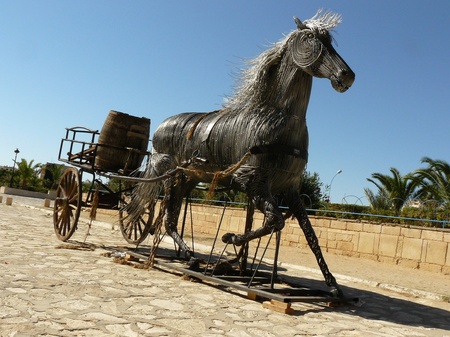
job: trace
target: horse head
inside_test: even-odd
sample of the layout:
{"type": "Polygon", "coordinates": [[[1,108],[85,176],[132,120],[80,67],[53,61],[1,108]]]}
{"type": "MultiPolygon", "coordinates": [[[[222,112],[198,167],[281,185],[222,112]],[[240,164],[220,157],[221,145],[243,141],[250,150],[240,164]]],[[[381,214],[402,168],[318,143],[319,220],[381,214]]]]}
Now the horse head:
{"type": "Polygon", "coordinates": [[[333,88],[337,91],[342,93],[349,89],[353,83],[355,78],[355,74],[337,52],[332,45],[333,38],[331,32],[341,21],[340,15],[327,12],[320,17],[320,9],[313,18],[301,22],[297,17],[293,17],[297,26],[297,30],[292,33],[291,40],[291,55],[295,64],[311,76],[330,79],[333,88]]]}

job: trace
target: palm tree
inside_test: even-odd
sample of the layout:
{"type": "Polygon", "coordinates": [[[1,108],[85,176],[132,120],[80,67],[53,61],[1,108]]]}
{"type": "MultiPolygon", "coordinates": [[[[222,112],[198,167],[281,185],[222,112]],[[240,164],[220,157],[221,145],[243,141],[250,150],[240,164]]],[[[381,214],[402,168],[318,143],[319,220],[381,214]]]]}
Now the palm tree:
{"type": "Polygon", "coordinates": [[[424,157],[420,162],[428,164],[428,167],[416,170],[413,174],[419,187],[419,190],[424,200],[434,200],[439,203],[444,204],[448,204],[450,201],[450,165],[446,162],[442,160],[434,160],[428,157],[424,157]]]}
{"type": "Polygon", "coordinates": [[[375,193],[371,190],[368,188],[364,188],[364,191],[366,198],[369,202],[372,208],[377,210],[384,209],[388,209],[391,207],[390,203],[390,199],[385,189],[379,190],[375,193]]]}
{"type": "Polygon", "coordinates": [[[25,188],[36,184],[38,180],[38,174],[40,169],[42,165],[40,163],[36,164],[34,164],[34,160],[32,160],[28,163],[25,159],[21,159],[21,161],[17,163],[18,167],[18,172],[19,182],[20,188],[24,189],[25,188]]]}
{"type": "Polygon", "coordinates": [[[373,173],[371,178],[367,178],[367,180],[375,185],[378,189],[378,193],[374,194],[370,189],[365,189],[366,196],[373,208],[377,208],[381,205],[388,206],[398,213],[401,209],[406,200],[416,197],[416,193],[415,193],[417,184],[416,181],[411,174],[403,176],[400,173],[396,168],[391,168],[390,171],[393,176],[379,173],[373,173]]]}

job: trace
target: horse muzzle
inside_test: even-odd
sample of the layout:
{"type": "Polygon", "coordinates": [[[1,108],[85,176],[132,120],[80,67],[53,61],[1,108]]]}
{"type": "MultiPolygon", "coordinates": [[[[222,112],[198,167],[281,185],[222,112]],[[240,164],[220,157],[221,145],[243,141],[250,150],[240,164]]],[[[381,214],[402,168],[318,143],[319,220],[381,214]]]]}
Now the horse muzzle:
{"type": "Polygon", "coordinates": [[[342,93],[348,90],[352,85],[355,79],[355,75],[353,71],[349,68],[345,70],[340,70],[334,75],[330,78],[332,86],[335,90],[341,93],[342,93]]]}

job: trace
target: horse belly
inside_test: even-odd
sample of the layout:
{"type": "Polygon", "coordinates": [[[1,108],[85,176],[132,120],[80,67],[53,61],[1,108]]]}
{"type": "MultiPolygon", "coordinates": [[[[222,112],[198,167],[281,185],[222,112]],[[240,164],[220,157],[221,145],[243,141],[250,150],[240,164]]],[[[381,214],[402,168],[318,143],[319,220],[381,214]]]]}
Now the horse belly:
{"type": "Polygon", "coordinates": [[[306,160],[292,156],[282,155],[255,155],[245,164],[236,171],[233,175],[231,186],[236,189],[246,192],[267,186],[272,194],[277,194],[295,189],[299,189],[301,185],[302,174],[306,165],[306,160]]]}

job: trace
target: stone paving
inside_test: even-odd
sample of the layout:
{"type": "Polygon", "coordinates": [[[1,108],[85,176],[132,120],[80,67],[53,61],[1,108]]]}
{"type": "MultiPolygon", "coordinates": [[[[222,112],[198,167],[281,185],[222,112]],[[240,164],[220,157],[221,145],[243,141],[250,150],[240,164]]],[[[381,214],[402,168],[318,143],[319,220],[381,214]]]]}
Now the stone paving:
{"type": "MultiPolygon", "coordinates": [[[[360,297],[365,303],[361,306],[349,306],[330,308],[319,303],[313,304],[294,303],[294,315],[285,315],[263,308],[261,303],[247,299],[243,294],[224,291],[219,288],[200,282],[193,282],[181,276],[155,269],[141,269],[115,263],[112,258],[105,256],[107,246],[124,246],[125,242],[117,230],[112,230],[110,225],[94,225],[87,240],[93,250],[72,249],[77,240],[83,241],[87,226],[82,223],[69,244],[57,240],[54,234],[50,209],[44,210],[31,207],[32,202],[15,197],[11,206],[6,206],[4,196],[0,212],[0,336],[246,336],[450,336],[450,304],[444,301],[438,301],[427,298],[412,297],[348,280],[341,282],[346,295],[360,297]]],[[[314,281],[318,276],[302,269],[301,276],[314,281]]],[[[290,272],[295,277],[296,270],[290,272]]]]}

